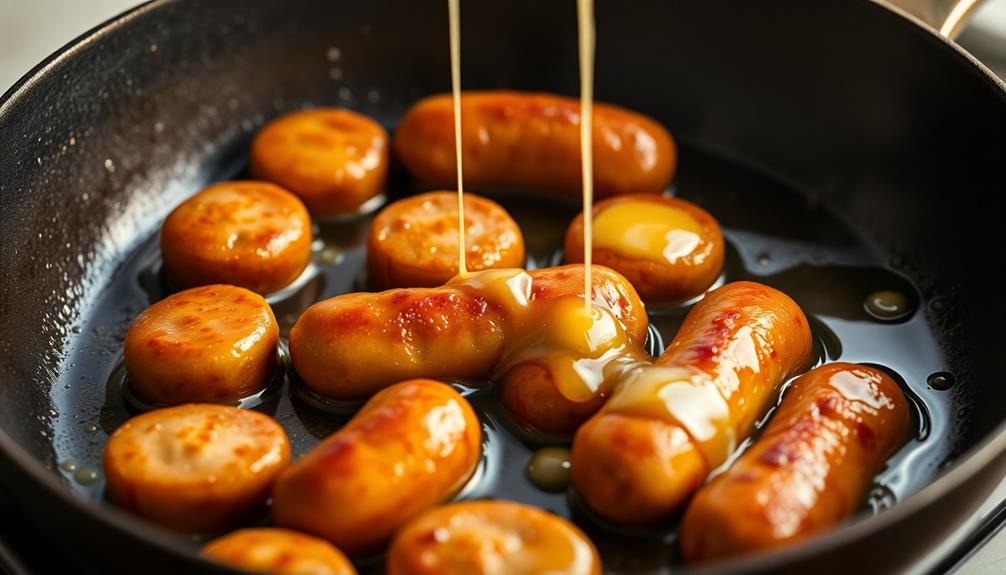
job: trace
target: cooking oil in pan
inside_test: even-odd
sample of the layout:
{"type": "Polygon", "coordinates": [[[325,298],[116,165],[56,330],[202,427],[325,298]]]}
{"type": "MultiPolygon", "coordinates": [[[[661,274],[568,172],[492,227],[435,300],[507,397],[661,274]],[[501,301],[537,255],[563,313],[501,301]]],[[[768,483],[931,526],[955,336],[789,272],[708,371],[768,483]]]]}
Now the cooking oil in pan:
{"type": "MultiPolygon", "coordinates": [[[[930,482],[953,448],[948,438],[955,436],[953,375],[947,372],[940,347],[925,319],[919,291],[827,210],[769,178],[683,145],[678,179],[672,192],[704,207],[721,221],[728,244],[723,282],[746,279],[767,283],[791,295],[807,312],[816,341],[817,363],[837,360],[876,364],[898,375],[915,408],[919,433],[892,460],[862,504],[862,514],[879,512],[930,482]],[[899,294],[880,303],[901,306],[892,317],[874,317],[866,303],[880,291],[899,294]]],[[[97,500],[104,498],[100,462],[106,437],[142,406],[131,405],[123,391],[125,376],[121,363],[122,338],[134,316],[170,292],[161,277],[157,231],[151,229],[149,238],[115,273],[90,316],[80,320],[81,332],[71,334],[76,352],[53,400],[62,416],[56,420],[55,461],[63,463],[58,470],[82,496],[97,500]]],[[[528,436],[516,428],[503,411],[493,389],[483,382],[465,382],[461,388],[482,418],[484,457],[478,471],[459,498],[493,497],[528,502],[574,520],[595,540],[609,569],[623,573],[661,573],[674,564],[675,521],[646,528],[625,529],[605,523],[579,504],[573,489],[562,489],[566,442],[528,436]]],[[[322,224],[317,230],[313,264],[294,286],[269,297],[284,336],[301,312],[317,300],[366,288],[364,239],[370,215],[322,224]]],[[[287,360],[282,373],[266,392],[243,405],[277,418],[287,431],[297,457],[347,422],[356,406],[320,404],[301,390],[287,360]]],[[[498,200],[520,224],[527,242],[528,268],[561,264],[564,228],[580,210],[577,204],[539,194],[477,190],[498,200]]],[[[647,349],[656,356],[672,340],[689,307],[685,306],[652,309],[647,349]]],[[[361,564],[364,573],[380,569],[380,558],[361,564]]]]}

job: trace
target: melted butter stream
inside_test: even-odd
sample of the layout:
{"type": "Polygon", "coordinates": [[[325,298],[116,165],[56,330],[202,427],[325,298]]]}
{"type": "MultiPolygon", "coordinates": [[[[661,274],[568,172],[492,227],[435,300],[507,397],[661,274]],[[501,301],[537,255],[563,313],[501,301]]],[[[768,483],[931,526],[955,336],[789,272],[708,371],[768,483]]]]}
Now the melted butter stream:
{"type": "Polygon", "coordinates": [[[461,96],[460,87],[461,83],[460,60],[460,9],[459,0],[448,0],[452,96],[455,144],[455,156],[457,172],[458,230],[458,275],[463,278],[468,275],[466,263],[466,235],[463,181],[461,122],[461,96]]]}
{"type": "Polygon", "coordinates": [[[603,304],[585,308],[582,296],[565,296],[552,299],[532,301],[533,278],[523,269],[498,269],[471,273],[466,277],[456,277],[446,285],[486,300],[504,310],[512,323],[509,342],[493,378],[497,381],[517,365],[536,364],[548,370],[558,391],[572,402],[587,402],[599,394],[612,396],[602,410],[664,421],[679,426],[686,431],[711,467],[719,466],[735,449],[737,444],[729,405],[715,379],[702,371],[687,366],[655,365],[640,343],[630,341],[621,322],[603,304]]]}
{"type": "Polygon", "coordinates": [[[584,293],[588,295],[584,300],[584,306],[588,313],[592,306],[592,286],[591,271],[592,267],[593,185],[592,127],[593,119],[593,83],[595,39],[595,30],[593,10],[593,0],[577,0],[579,62],[580,80],[580,130],[582,193],[583,199],[582,212],[584,216],[583,226],[584,264],[584,293]]]}
{"type": "Polygon", "coordinates": [[[674,207],[646,201],[628,201],[616,203],[600,211],[594,220],[594,242],[597,247],[611,250],[628,257],[674,263],[694,252],[702,240],[702,227],[690,214],[674,207]]]}
{"type": "MultiPolygon", "coordinates": [[[[505,310],[512,324],[508,346],[493,378],[498,379],[518,365],[534,363],[548,370],[558,391],[572,402],[585,402],[618,388],[607,409],[672,421],[686,430],[713,467],[725,461],[736,445],[728,405],[709,376],[687,368],[656,366],[638,343],[630,342],[620,321],[608,309],[593,304],[592,255],[594,237],[593,214],[593,170],[592,137],[595,34],[593,0],[577,0],[580,89],[580,137],[584,227],[584,297],[559,297],[531,306],[532,277],[525,271],[509,269],[469,273],[466,266],[461,127],[459,0],[448,0],[453,112],[457,176],[459,227],[458,275],[448,285],[483,298],[505,310]]],[[[629,201],[604,210],[597,221],[597,238],[599,247],[616,247],[627,255],[674,262],[692,252],[701,241],[701,228],[690,215],[671,207],[629,201]]]]}

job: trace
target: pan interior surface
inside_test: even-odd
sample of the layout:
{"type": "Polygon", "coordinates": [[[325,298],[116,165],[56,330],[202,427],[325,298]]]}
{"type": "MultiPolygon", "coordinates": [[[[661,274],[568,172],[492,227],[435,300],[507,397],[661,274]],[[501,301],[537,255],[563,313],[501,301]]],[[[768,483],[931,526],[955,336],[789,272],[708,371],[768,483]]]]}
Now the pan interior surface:
{"type": "MultiPolygon", "coordinates": [[[[992,383],[1004,338],[993,273],[1003,262],[987,261],[1001,243],[994,220],[1002,215],[1004,182],[995,151],[1006,149],[1006,114],[1001,93],[947,53],[919,50],[923,31],[882,45],[869,42],[887,31],[875,5],[834,1],[812,9],[787,0],[756,8],[722,2],[638,4],[628,10],[614,2],[598,2],[597,97],[651,114],[683,142],[675,193],[706,208],[720,220],[730,244],[725,280],[754,279],[786,290],[813,316],[820,358],[879,364],[900,375],[917,407],[918,435],[893,461],[862,508],[865,515],[911,495],[1003,421],[992,383]],[[863,310],[865,295],[881,289],[901,290],[914,304],[914,314],[896,323],[878,323],[863,310]],[[926,381],[935,372],[950,372],[957,383],[948,390],[933,389],[926,381]]],[[[103,507],[100,454],[107,435],[131,413],[122,396],[121,339],[135,314],[167,293],[160,276],[156,234],[160,221],[173,206],[208,182],[241,176],[251,136],[266,120],[306,105],[344,105],[374,116],[391,130],[405,108],[422,96],[447,89],[446,9],[438,3],[300,1],[280,5],[172,2],[136,14],[118,29],[90,39],[53,63],[41,79],[19,87],[0,108],[1,157],[0,290],[0,428],[78,495],[103,507]]],[[[576,87],[575,18],[571,10],[522,1],[504,10],[487,2],[469,2],[463,15],[465,89],[508,88],[574,93],[576,87]],[[534,5],[536,19],[521,17],[534,5]]],[[[522,473],[535,442],[515,432],[487,389],[469,395],[482,412],[487,451],[479,476],[461,496],[517,498],[572,517],[590,532],[613,570],[649,572],[673,561],[673,525],[631,538],[586,516],[572,496],[539,492],[522,473]]],[[[307,304],[334,294],[364,289],[363,220],[320,226],[312,270],[273,303],[285,330],[307,304]]],[[[578,209],[572,204],[502,192],[497,197],[524,228],[532,267],[557,263],[563,229],[578,209]]],[[[280,419],[300,454],[338,427],[348,416],[323,412],[301,398],[289,377],[269,391],[255,407],[280,419]]],[[[651,318],[666,345],[685,311],[654,309],[651,318]]],[[[393,198],[412,191],[412,183],[398,170],[388,188],[393,198]]]]}

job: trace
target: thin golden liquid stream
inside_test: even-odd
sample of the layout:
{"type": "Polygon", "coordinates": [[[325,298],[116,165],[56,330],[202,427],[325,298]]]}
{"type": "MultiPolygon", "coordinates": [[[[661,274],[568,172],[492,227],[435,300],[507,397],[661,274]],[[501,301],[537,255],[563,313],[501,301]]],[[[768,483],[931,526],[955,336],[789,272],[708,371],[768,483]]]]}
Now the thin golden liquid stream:
{"type": "Polygon", "coordinates": [[[466,260],[465,216],[464,203],[461,132],[460,53],[459,0],[448,0],[450,48],[454,125],[456,165],[457,169],[458,225],[459,242],[458,261],[458,275],[464,277],[468,275],[466,260]]]}
{"type": "Polygon", "coordinates": [[[591,281],[592,255],[592,229],[593,177],[592,160],[593,78],[595,35],[593,9],[593,0],[577,0],[579,51],[581,116],[580,129],[583,205],[584,284],[585,304],[588,315],[592,309],[592,285],[591,281]]]}

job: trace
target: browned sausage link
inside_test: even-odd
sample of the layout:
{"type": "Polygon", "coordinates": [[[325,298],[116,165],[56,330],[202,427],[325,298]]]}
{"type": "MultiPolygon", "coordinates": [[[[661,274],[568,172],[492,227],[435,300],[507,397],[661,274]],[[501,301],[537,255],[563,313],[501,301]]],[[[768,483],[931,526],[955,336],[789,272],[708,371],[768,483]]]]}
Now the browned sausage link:
{"type": "Polygon", "coordinates": [[[481,431],[478,420],[468,402],[448,385],[430,380],[413,380],[394,385],[375,395],[348,424],[300,459],[278,478],[274,491],[273,518],[278,525],[314,534],[324,538],[351,555],[374,552],[402,525],[417,514],[452,497],[474,472],[481,452],[481,431]]]}
{"type": "Polygon", "coordinates": [[[357,575],[355,568],[344,554],[326,541],[304,534],[283,529],[259,527],[241,529],[214,540],[205,546],[200,554],[204,558],[242,570],[277,575],[357,575]]]}
{"type": "Polygon", "coordinates": [[[668,516],[690,497],[711,469],[723,463],[741,439],[748,435],[784,380],[807,363],[812,345],[807,319],[794,301],[778,290],[752,282],[735,282],[709,292],[690,312],[675,339],[654,366],[638,367],[626,376],[602,410],[578,430],[573,443],[573,478],[579,494],[597,513],[615,522],[644,523],[668,516]]]}
{"type": "MultiPolygon", "coordinates": [[[[362,399],[394,382],[416,377],[487,379],[494,374],[509,343],[517,343],[519,327],[535,314],[540,302],[566,296],[583,296],[582,266],[575,265],[524,272],[520,270],[487,270],[456,279],[441,288],[399,289],[376,293],[361,293],[338,296],[313,305],[299,318],[290,335],[290,351],[296,371],[310,389],[326,397],[341,399],[362,399]]],[[[609,310],[636,342],[645,339],[647,321],[643,307],[630,284],[615,272],[598,267],[593,275],[595,303],[609,310]]]]}
{"type": "Polygon", "coordinates": [[[903,445],[908,435],[910,420],[904,394],[890,377],[875,368],[846,363],[836,363],[822,366],[801,377],[791,386],[761,438],[727,471],[700,490],[686,512],[681,529],[681,549],[686,560],[694,562],[743,554],[780,546],[824,530],[850,517],[861,503],[871,481],[894,451],[903,445]]]}
{"type": "Polygon", "coordinates": [[[601,562],[596,549],[588,537],[575,526],[558,516],[538,508],[509,501],[468,501],[448,505],[431,510],[413,520],[397,533],[387,555],[386,568],[387,575],[484,575],[495,574],[518,575],[601,575],[601,562]]]}
{"type": "MultiPolygon", "coordinates": [[[[547,94],[492,91],[463,93],[461,102],[464,182],[474,185],[500,185],[552,190],[578,197],[581,191],[579,117],[579,103],[576,99],[547,94]]],[[[659,123],[643,115],[609,104],[595,103],[593,116],[594,192],[599,197],[624,193],[662,193],[669,183],[676,165],[676,148],[671,136],[659,123]]],[[[395,152],[415,178],[437,185],[454,185],[456,177],[452,97],[445,94],[428,97],[414,105],[403,118],[395,134],[395,152]]]]}

